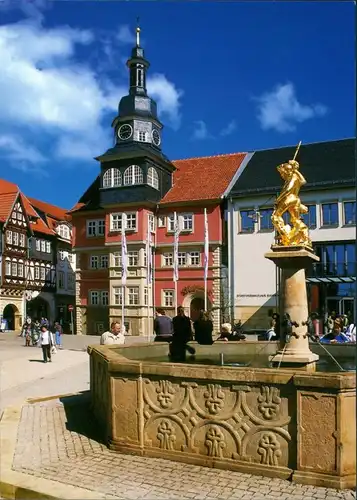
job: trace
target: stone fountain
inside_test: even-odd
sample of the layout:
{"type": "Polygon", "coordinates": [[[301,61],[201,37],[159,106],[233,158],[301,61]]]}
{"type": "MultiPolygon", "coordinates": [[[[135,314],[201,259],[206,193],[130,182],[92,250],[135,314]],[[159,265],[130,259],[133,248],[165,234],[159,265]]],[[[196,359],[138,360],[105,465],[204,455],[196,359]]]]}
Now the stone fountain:
{"type": "MultiPolygon", "coordinates": [[[[356,484],[356,373],[314,371],[322,349],[315,343],[310,351],[306,322],[308,317],[305,277],[305,268],[312,262],[318,260],[309,244],[308,231],[300,216],[305,210],[298,197],[299,188],[304,181],[294,159],[278,168],[286,183],[275,208],[273,221],[278,233],[278,242],[266,256],[282,270],[282,310],[289,315],[291,325],[290,338],[284,337],[277,353],[277,344],[273,342],[218,342],[210,346],[196,346],[196,363],[169,363],[167,345],[160,343],[145,344],[138,346],[90,346],[90,384],[93,413],[102,431],[103,438],[110,448],[118,452],[135,454],[292,480],[296,482],[334,488],[353,488],[356,484]],[[262,344],[267,358],[269,353],[273,368],[267,360],[255,364],[249,363],[244,366],[220,366],[220,360],[243,356],[253,359],[262,349],[262,344]],[[291,227],[283,224],[282,216],[287,209],[291,217],[291,227]]],[[[337,351],[345,346],[329,346],[337,358],[337,351]]],[[[355,361],[355,347],[351,355],[355,361]]]]}

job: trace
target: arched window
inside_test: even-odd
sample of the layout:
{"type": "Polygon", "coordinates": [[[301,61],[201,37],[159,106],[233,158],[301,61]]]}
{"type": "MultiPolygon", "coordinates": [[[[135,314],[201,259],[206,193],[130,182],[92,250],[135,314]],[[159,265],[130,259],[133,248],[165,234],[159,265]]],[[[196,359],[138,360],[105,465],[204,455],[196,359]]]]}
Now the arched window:
{"type": "Polygon", "coordinates": [[[125,170],[124,175],[124,185],[129,185],[142,184],[143,182],[143,175],[141,167],[137,165],[132,165],[125,170]]]}
{"type": "Polygon", "coordinates": [[[103,188],[117,187],[122,185],[122,177],[120,172],[119,169],[115,168],[110,168],[104,173],[103,178],[103,188]]]}
{"type": "Polygon", "coordinates": [[[147,175],[147,183],[154,188],[158,190],[159,188],[159,177],[157,172],[155,168],[151,167],[149,167],[147,175]]]}

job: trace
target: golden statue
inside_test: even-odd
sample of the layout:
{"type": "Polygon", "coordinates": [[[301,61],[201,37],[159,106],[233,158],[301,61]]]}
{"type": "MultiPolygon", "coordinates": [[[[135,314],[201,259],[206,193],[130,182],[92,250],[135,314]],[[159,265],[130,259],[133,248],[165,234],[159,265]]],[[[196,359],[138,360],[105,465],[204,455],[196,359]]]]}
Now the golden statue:
{"type": "Polygon", "coordinates": [[[293,159],[278,166],[277,169],[280,175],[285,182],[284,186],[275,203],[274,210],[271,218],[274,226],[277,232],[277,244],[283,246],[306,246],[312,248],[312,244],[310,239],[307,225],[302,221],[302,214],[308,214],[308,209],[301,201],[299,197],[300,188],[307,182],[299,170],[299,163],[295,160],[301,144],[300,140],[293,159]],[[290,223],[286,225],[283,216],[287,212],[290,217],[290,223]]]}

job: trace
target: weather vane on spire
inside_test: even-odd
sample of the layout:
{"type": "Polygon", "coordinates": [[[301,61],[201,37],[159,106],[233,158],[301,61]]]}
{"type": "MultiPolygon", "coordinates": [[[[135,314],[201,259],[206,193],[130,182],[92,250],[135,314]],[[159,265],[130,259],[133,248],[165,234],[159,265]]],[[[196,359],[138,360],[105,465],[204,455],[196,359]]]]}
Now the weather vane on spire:
{"type": "Polygon", "coordinates": [[[140,31],[139,21],[139,17],[137,17],[137,21],[136,34],[136,44],[138,48],[140,45],[140,33],[141,29],[140,31]]]}

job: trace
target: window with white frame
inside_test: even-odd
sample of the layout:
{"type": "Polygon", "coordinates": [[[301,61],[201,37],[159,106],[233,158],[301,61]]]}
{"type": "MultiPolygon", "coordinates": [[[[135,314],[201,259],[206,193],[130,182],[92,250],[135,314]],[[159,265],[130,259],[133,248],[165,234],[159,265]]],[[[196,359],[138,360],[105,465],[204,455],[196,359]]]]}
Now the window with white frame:
{"type": "Polygon", "coordinates": [[[13,234],[12,231],[8,230],[7,232],[6,230],[6,243],[10,245],[12,244],[12,238],[13,234]]]}
{"type": "Polygon", "coordinates": [[[44,266],[41,266],[40,269],[40,279],[44,281],[46,278],[46,270],[44,266]]]}
{"type": "Polygon", "coordinates": [[[11,264],[11,272],[12,276],[17,276],[17,261],[13,260],[11,264]]]}
{"type": "Polygon", "coordinates": [[[128,254],[128,266],[138,266],[139,262],[139,252],[137,251],[129,251],[128,254]]]}
{"type": "Polygon", "coordinates": [[[26,243],[26,241],[25,234],[21,233],[19,236],[19,242],[21,247],[25,247],[26,243]]]}
{"type": "Polygon", "coordinates": [[[58,283],[59,289],[64,289],[65,287],[65,275],[63,271],[59,271],[58,276],[58,283]]]}
{"type": "Polygon", "coordinates": [[[90,291],[89,297],[90,301],[90,305],[99,305],[99,292],[97,291],[90,291]]]}
{"type": "Polygon", "coordinates": [[[129,305],[139,305],[139,287],[129,287],[128,290],[128,299],[129,305]]]}
{"type": "Polygon", "coordinates": [[[174,294],[175,294],[174,290],[163,290],[163,306],[166,307],[173,307],[174,305],[174,298],[175,300],[174,294]]]}
{"type": "Polygon", "coordinates": [[[148,296],[149,298],[148,291],[148,287],[144,287],[144,305],[147,306],[148,304],[148,296]]]}
{"type": "Polygon", "coordinates": [[[113,266],[116,267],[122,267],[122,265],[121,252],[114,252],[113,255],[113,266]]]}
{"type": "Polygon", "coordinates": [[[19,244],[19,233],[15,232],[13,232],[13,245],[18,246],[19,244]]]}
{"type": "Polygon", "coordinates": [[[168,232],[173,232],[174,230],[174,222],[175,224],[174,214],[172,214],[167,217],[167,228],[168,232]]]}
{"type": "Polygon", "coordinates": [[[61,226],[58,226],[57,231],[61,238],[62,237],[64,239],[70,239],[70,232],[69,227],[63,224],[59,225],[61,226]]]}
{"type": "Polygon", "coordinates": [[[184,252],[178,252],[178,265],[181,266],[186,266],[187,260],[187,254],[184,252]]]}
{"type": "Polygon", "coordinates": [[[137,216],[136,212],[132,213],[127,213],[126,216],[126,229],[129,230],[136,230],[137,228],[137,216]]]}
{"type": "Polygon", "coordinates": [[[193,214],[184,214],[180,216],[180,227],[182,231],[191,232],[193,231],[193,214]]]}
{"type": "Polygon", "coordinates": [[[91,255],[90,258],[90,268],[93,269],[98,269],[99,265],[99,256],[95,255],[91,255]]]}
{"type": "Polygon", "coordinates": [[[190,267],[191,266],[200,266],[200,252],[196,251],[191,251],[193,252],[189,252],[188,257],[190,267]]]}
{"type": "Polygon", "coordinates": [[[155,168],[154,167],[150,167],[148,168],[147,179],[147,183],[155,189],[158,190],[159,188],[159,177],[157,172],[155,168]]]}
{"type": "Polygon", "coordinates": [[[46,251],[47,253],[51,253],[51,242],[47,241],[46,242],[46,251]]]}
{"type": "Polygon", "coordinates": [[[121,231],[122,227],[122,214],[120,213],[114,213],[110,215],[110,230],[113,231],[121,231]]]}
{"type": "Polygon", "coordinates": [[[149,229],[151,233],[155,233],[155,218],[153,214],[149,214],[148,217],[148,219],[149,229]]]}
{"type": "Polygon", "coordinates": [[[18,276],[22,278],[24,277],[24,264],[22,260],[21,259],[18,263],[18,276]]]}
{"type": "Polygon", "coordinates": [[[168,267],[173,266],[173,253],[164,253],[163,256],[163,266],[168,267]]]}
{"type": "Polygon", "coordinates": [[[167,226],[166,225],[166,217],[164,216],[159,216],[158,219],[158,226],[159,228],[167,226]]]}
{"type": "Polygon", "coordinates": [[[122,176],[120,170],[117,168],[110,168],[104,173],[103,178],[103,188],[105,188],[118,187],[122,185],[122,176]]]}
{"type": "Polygon", "coordinates": [[[114,305],[123,305],[123,287],[113,287],[113,297],[114,305]]]}
{"type": "Polygon", "coordinates": [[[143,182],[143,173],[141,167],[137,165],[131,165],[125,170],[124,175],[124,185],[129,185],[142,184],[143,182]]]}
{"type": "Polygon", "coordinates": [[[104,219],[100,219],[98,220],[88,220],[87,223],[87,237],[94,237],[103,236],[105,233],[105,221],[104,219]]]}
{"type": "Polygon", "coordinates": [[[45,252],[46,250],[46,241],[42,240],[41,241],[41,252],[45,252]]]}
{"type": "Polygon", "coordinates": [[[109,302],[109,295],[108,291],[102,291],[101,294],[101,304],[104,306],[108,306],[109,302]]]}
{"type": "Polygon", "coordinates": [[[344,213],[344,224],[347,225],[356,225],[356,201],[347,201],[343,203],[344,213]]]}
{"type": "Polygon", "coordinates": [[[36,251],[40,251],[41,249],[41,241],[38,239],[36,239],[36,251]]]}
{"type": "Polygon", "coordinates": [[[59,260],[63,261],[64,259],[65,261],[65,251],[63,250],[59,250],[58,254],[59,256],[59,260]]]}
{"type": "Polygon", "coordinates": [[[108,262],[109,264],[108,259],[109,261],[108,256],[109,255],[101,255],[100,258],[100,268],[108,268],[108,262]]]}
{"type": "Polygon", "coordinates": [[[10,260],[6,260],[5,263],[5,275],[9,276],[10,274],[11,276],[11,262],[10,260]]]}
{"type": "Polygon", "coordinates": [[[41,279],[40,278],[40,270],[39,266],[35,266],[34,271],[34,278],[37,280],[41,279]]]}

